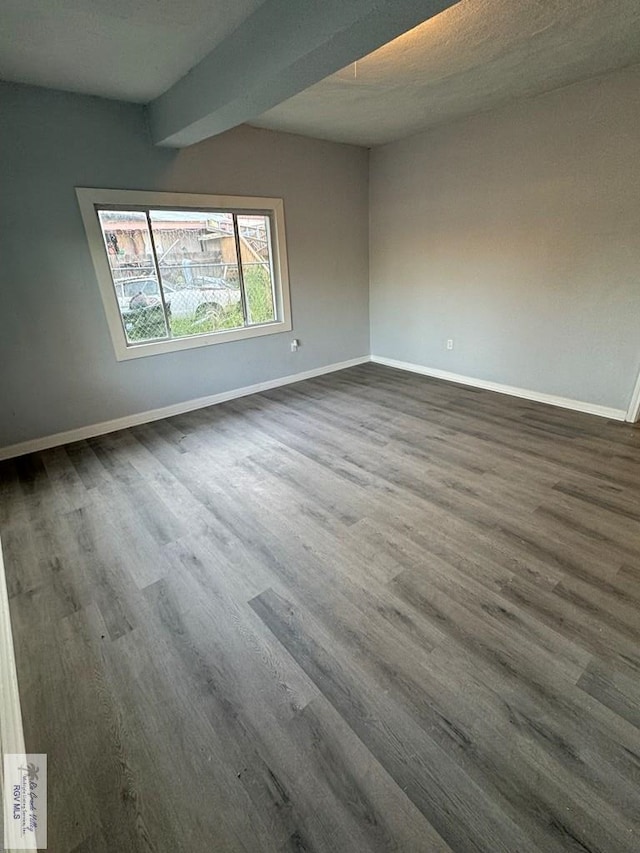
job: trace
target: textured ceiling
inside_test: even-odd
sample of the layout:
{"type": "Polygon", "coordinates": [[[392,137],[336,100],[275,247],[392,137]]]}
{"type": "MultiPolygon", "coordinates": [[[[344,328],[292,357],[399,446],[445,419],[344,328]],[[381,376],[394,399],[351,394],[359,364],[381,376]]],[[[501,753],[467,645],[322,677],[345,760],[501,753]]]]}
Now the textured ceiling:
{"type": "Polygon", "coordinates": [[[185,74],[259,6],[265,0],[0,0],[0,79],[9,80],[132,101],[147,102],[163,92],[185,74]]]}
{"type": "Polygon", "coordinates": [[[329,77],[263,114],[251,124],[334,140],[365,145],[384,143],[459,117],[489,109],[518,97],[532,95],[640,61],[640,0],[464,0],[340,72],[329,77]]]}

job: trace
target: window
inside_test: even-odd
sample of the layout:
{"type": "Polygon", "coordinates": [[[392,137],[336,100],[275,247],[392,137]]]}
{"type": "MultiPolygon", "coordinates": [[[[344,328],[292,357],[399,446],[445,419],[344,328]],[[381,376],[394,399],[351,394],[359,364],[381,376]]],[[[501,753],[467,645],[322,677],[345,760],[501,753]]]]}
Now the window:
{"type": "Polygon", "coordinates": [[[213,196],[78,188],[77,194],[117,359],[126,359],[291,330],[291,325],[282,199],[213,196]]]}

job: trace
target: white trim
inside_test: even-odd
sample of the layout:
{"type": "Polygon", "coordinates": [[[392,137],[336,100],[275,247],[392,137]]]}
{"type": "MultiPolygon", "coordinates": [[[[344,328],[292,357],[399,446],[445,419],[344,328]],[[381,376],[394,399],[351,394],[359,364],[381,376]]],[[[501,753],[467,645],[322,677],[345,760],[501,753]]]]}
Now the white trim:
{"type": "MultiPolygon", "coordinates": [[[[0,754],[13,753],[22,755],[26,752],[13,641],[8,596],[1,543],[0,544],[0,754]]],[[[0,774],[4,773],[0,766],[0,774]]],[[[0,784],[0,791],[4,785],[0,784]]]]}
{"type": "Polygon", "coordinates": [[[632,423],[636,423],[640,418],[640,373],[639,373],[626,414],[625,421],[632,423]]]}
{"type": "Polygon", "coordinates": [[[460,384],[492,391],[572,410],[595,415],[609,419],[625,421],[626,410],[608,407],[596,404],[530,390],[458,374],[443,370],[379,356],[371,355],[371,361],[386,366],[420,374],[460,384]]]}
{"type": "Polygon", "coordinates": [[[16,457],[28,453],[35,452],[142,424],[195,410],[263,391],[283,386],[362,364],[370,361],[370,356],[362,356],[349,360],[320,367],[228,391],[114,419],[23,442],[0,448],[0,460],[16,457]]]}
{"type": "Polygon", "coordinates": [[[290,331],[292,327],[284,212],[284,204],[282,198],[250,197],[90,188],[75,188],[117,361],[126,360],[290,331]],[[136,344],[127,343],[96,208],[100,204],[105,205],[230,210],[237,212],[248,211],[272,214],[274,227],[271,234],[274,287],[277,320],[275,322],[193,336],[136,344]]]}

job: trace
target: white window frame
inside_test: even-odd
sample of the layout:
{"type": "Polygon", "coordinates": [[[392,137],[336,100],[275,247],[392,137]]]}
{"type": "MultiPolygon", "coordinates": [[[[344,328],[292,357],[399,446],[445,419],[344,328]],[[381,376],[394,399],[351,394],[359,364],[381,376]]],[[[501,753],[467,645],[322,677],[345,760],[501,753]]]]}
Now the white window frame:
{"type": "Polygon", "coordinates": [[[292,327],[283,199],[254,197],[90,188],[75,188],[116,357],[120,361],[290,331],[292,327]],[[274,272],[275,320],[269,323],[158,341],[130,343],[126,338],[97,211],[101,205],[128,207],[132,206],[174,209],[212,210],[243,214],[268,214],[271,221],[272,264],[274,272]]]}

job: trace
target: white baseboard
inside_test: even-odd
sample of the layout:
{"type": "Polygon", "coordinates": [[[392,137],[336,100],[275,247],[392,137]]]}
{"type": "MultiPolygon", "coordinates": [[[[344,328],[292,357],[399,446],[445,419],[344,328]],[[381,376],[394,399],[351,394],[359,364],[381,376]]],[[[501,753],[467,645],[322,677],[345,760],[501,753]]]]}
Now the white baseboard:
{"type": "Polygon", "coordinates": [[[122,417],[14,444],[0,449],[0,460],[11,458],[78,441],[195,410],[230,400],[294,383],[368,362],[371,358],[367,355],[341,362],[331,364],[294,374],[228,391],[122,417]]]}
{"type": "Polygon", "coordinates": [[[479,388],[559,407],[603,417],[608,419],[624,421],[627,414],[625,410],[608,407],[596,404],[530,390],[466,376],[435,368],[431,368],[409,362],[401,361],[380,356],[372,355],[370,361],[386,366],[420,374],[460,384],[479,388]]]}
{"type": "MultiPolygon", "coordinates": [[[[444,380],[526,399],[619,421],[630,419],[630,412],[623,410],[502,384],[376,355],[360,357],[228,391],[167,406],[18,443],[0,448],[0,460],[35,452],[184,413],[263,391],[283,386],[362,364],[370,361],[379,364],[444,380]]],[[[640,381],[637,389],[640,395],[640,381]]]]}
{"type": "MultiPolygon", "coordinates": [[[[25,747],[23,726],[14,650],[7,588],[1,544],[0,542],[0,756],[6,753],[25,754],[25,747]]],[[[0,774],[2,772],[0,761],[0,774]]]]}

